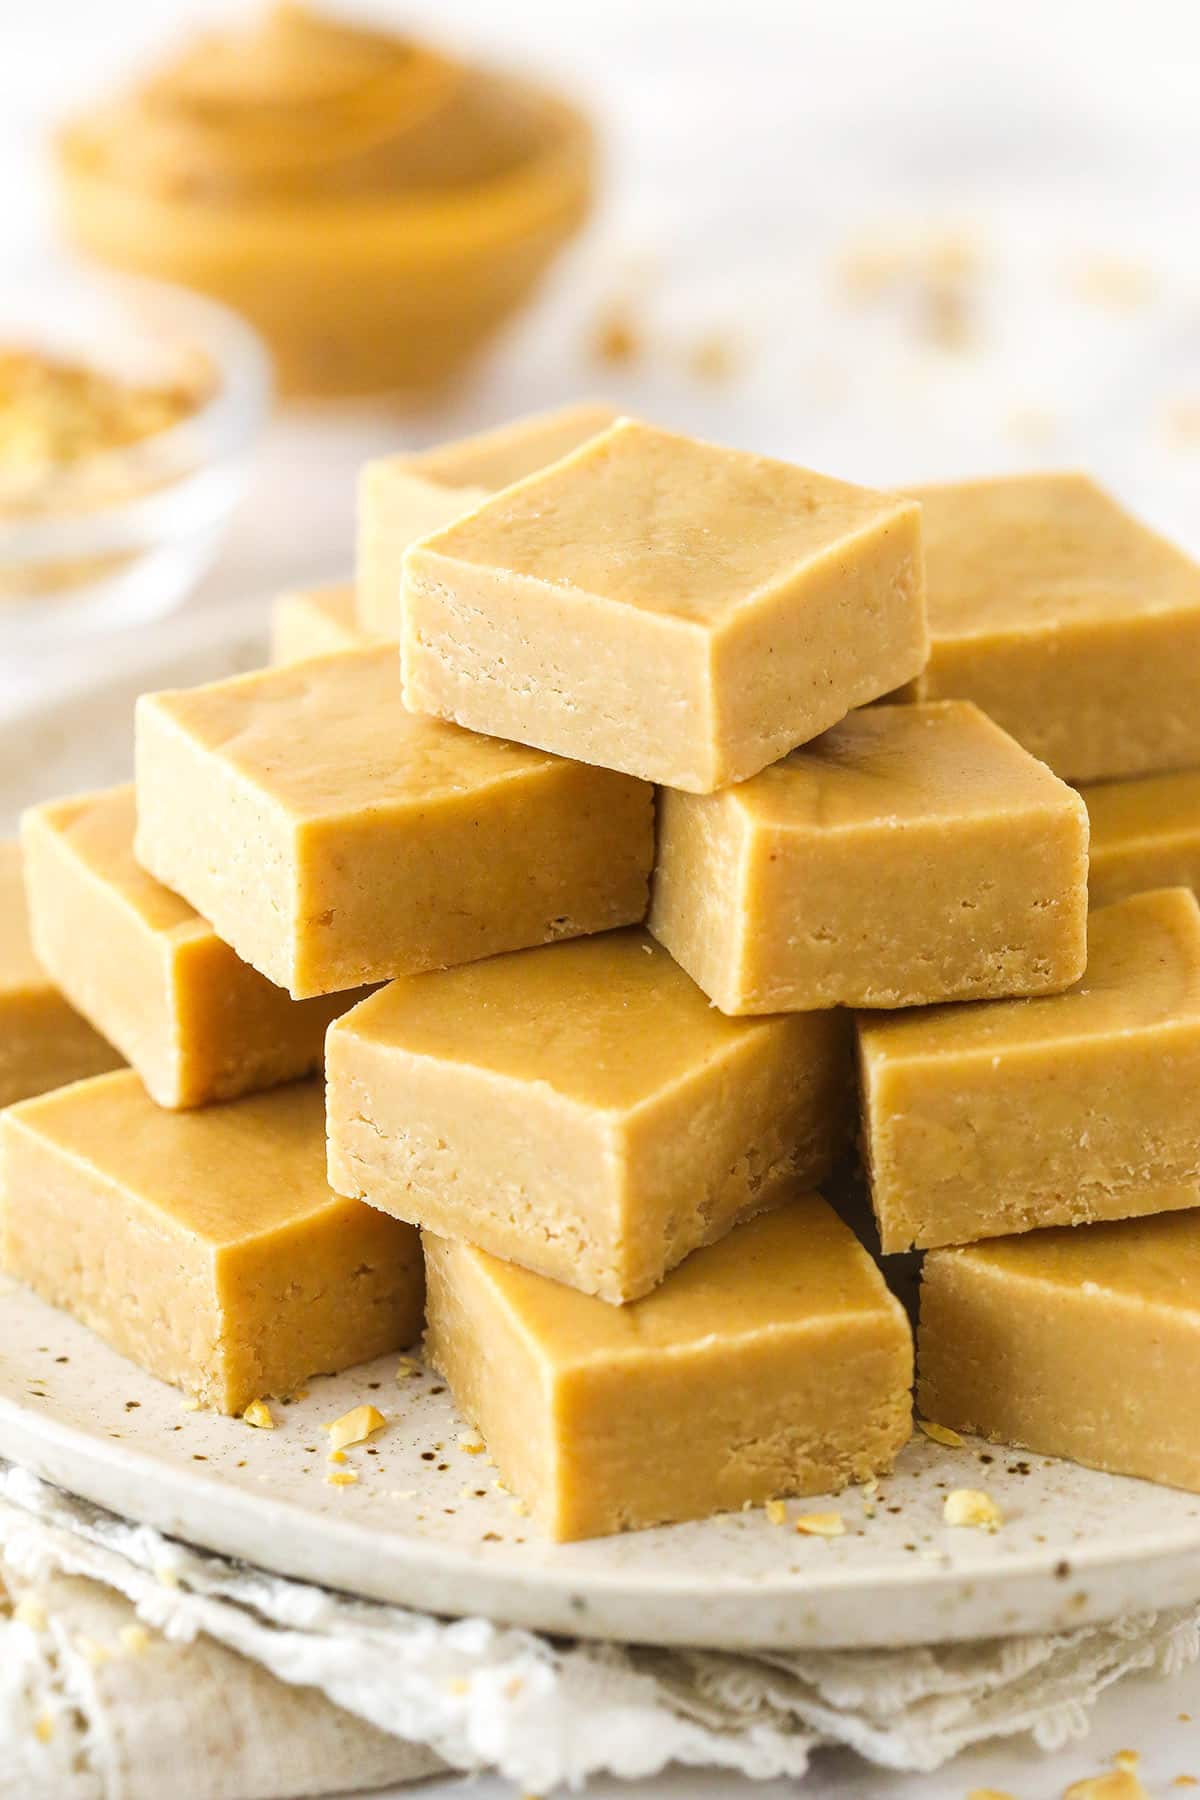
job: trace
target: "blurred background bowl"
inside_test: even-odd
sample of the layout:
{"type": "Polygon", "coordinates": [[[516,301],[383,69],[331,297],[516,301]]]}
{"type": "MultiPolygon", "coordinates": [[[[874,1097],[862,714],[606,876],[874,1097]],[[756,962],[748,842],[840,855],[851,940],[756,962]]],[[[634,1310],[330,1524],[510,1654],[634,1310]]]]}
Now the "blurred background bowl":
{"type": "Polygon", "coordinates": [[[0,503],[0,653],[67,643],[81,632],[132,624],[167,613],[177,606],[217,555],[228,521],[244,491],[252,455],[270,402],[269,360],[256,334],[237,315],[210,300],[161,283],[47,265],[8,272],[0,299],[0,345],[100,371],[135,386],[192,388],[196,402],[173,423],[123,446],[50,463],[18,505],[0,503]]]}

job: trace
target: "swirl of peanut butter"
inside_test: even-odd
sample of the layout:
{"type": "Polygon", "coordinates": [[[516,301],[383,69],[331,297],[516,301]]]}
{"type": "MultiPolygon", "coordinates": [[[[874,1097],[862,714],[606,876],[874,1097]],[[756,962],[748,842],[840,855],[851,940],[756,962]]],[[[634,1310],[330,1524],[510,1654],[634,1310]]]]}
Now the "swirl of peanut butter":
{"type": "Polygon", "coordinates": [[[302,5],[283,3],[248,24],[202,34],[138,87],[74,121],[62,136],[66,160],[149,194],[204,202],[306,202],[358,194],[437,190],[473,184],[506,173],[544,148],[548,126],[544,114],[519,85],[464,66],[406,39],[313,13],[302,5]]]}

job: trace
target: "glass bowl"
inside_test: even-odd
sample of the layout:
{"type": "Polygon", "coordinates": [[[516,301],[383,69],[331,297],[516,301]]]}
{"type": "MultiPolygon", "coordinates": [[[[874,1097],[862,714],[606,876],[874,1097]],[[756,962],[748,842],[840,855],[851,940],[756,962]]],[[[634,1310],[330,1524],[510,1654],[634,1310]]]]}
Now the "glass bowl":
{"type": "Polygon", "coordinates": [[[0,301],[0,351],[26,351],[109,375],[136,388],[182,388],[192,396],[181,416],[121,447],[36,464],[33,478],[23,474],[16,488],[0,449],[0,520],[0,654],[63,644],[83,634],[125,627],[165,614],[180,603],[213,561],[234,508],[245,489],[251,454],[270,404],[270,361],[255,332],[231,310],[185,290],[143,279],[67,268],[9,272],[0,301]]]}

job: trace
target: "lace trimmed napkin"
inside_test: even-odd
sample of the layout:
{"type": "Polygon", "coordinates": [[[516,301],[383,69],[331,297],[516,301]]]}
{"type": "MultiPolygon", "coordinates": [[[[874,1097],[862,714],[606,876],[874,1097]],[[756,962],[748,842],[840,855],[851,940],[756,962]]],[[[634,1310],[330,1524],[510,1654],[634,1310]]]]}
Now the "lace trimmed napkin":
{"type": "Polygon", "coordinates": [[[473,1619],[450,1621],[325,1591],[183,1546],[60,1492],[16,1467],[0,1464],[0,1566],[12,1609],[0,1622],[0,1800],[157,1800],[186,1766],[189,1800],[264,1800],[372,1788],[452,1768],[491,1768],[539,1794],[599,1773],[646,1778],[674,1761],[761,1777],[804,1775],[813,1748],[837,1743],[892,1769],[929,1772],[972,1743],[1028,1731],[1048,1750],[1086,1732],[1088,1709],[1106,1687],[1133,1670],[1175,1671],[1200,1655],[1200,1615],[1193,1607],[1059,1634],[917,1650],[750,1655],[569,1642],[473,1619]]]}

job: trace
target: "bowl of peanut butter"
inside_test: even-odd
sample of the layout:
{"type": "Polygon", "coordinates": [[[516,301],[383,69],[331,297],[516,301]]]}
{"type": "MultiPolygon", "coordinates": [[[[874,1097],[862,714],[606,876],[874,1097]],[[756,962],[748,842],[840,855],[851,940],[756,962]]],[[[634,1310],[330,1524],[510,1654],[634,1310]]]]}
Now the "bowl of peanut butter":
{"type": "Polygon", "coordinates": [[[396,392],[426,395],[452,382],[527,297],[589,209],[594,148],[588,123],[573,106],[527,82],[465,64],[416,41],[284,3],[258,17],[199,35],[138,83],[70,120],[58,136],[55,158],[63,221],[74,245],[112,265],[206,291],[246,316],[271,346],[280,390],[291,395],[324,396],[396,392]]]}

